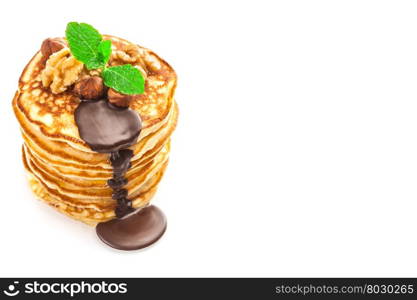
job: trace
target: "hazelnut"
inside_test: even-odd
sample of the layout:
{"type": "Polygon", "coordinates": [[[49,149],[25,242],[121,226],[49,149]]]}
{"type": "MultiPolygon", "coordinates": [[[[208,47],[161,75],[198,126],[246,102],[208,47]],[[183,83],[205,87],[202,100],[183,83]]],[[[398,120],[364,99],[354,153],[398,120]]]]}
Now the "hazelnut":
{"type": "Polygon", "coordinates": [[[108,98],[109,102],[116,106],[121,107],[128,107],[132,99],[132,96],[119,93],[112,89],[109,89],[108,92],[108,98]]]}
{"type": "Polygon", "coordinates": [[[44,40],[41,47],[41,52],[45,59],[48,59],[50,55],[51,55],[56,52],[57,52],[65,47],[66,47],[66,45],[64,41],[62,39],[58,38],[49,38],[45,40],[44,40]]]}
{"type": "Polygon", "coordinates": [[[103,97],[105,89],[102,78],[98,76],[92,76],[83,79],[77,83],[75,84],[73,92],[78,95],[80,98],[90,100],[95,100],[103,97]]]}

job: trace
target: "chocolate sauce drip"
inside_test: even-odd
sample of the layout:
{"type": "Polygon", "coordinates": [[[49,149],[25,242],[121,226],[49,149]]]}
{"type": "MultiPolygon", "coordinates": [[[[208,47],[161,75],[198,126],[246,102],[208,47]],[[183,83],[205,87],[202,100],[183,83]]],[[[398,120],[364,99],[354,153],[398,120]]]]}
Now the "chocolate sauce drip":
{"type": "Polygon", "coordinates": [[[116,217],[120,219],[121,218],[125,216],[134,211],[134,209],[132,206],[132,202],[126,198],[122,198],[124,199],[119,199],[116,207],[115,210],[116,217]]]}
{"type": "Polygon", "coordinates": [[[127,171],[131,167],[131,163],[130,161],[133,156],[133,151],[129,149],[124,149],[116,152],[112,152],[110,156],[110,161],[112,165],[113,169],[113,178],[108,181],[108,184],[113,190],[112,198],[117,201],[117,205],[115,211],[116,216],[120,218],[132,212],[133,212],[132,203],[127,197],[128,190],[121,188],[127,183],[127,179],[124,177],[127,171]]]}
{"type": "Polygon", "coordinates": [[[99,152],[110,153],[110,159],[113,169],[113,178],[108,180],[108,184],[113,190],[112,198],[117,201],[115,212],[117,217],[120,218],[133,211],[132,205],[131,201],[127,199],[127,190],[122,188],[127,184],[127,180],[124,176],[131,165],[130,161],[133,156],[133,151],[129,149],[124,149],[136,143],[141,130],[141,120],[137,113],[128,108],[119,108],[109,103],[105,99],[96,101],[82,101],[77,108],[75,112],[75,118],[79,131],[80,137],[90,146],[92,150],[99,152]]]}
{"type": "Polygon", "coordinates": [[[118,176],[115,177],[122,177],[131,166],[131,162],[130,161],[133,156],[133,151],[129,149],[123,149],[125,150],[120,150],[116,152],[111,153],[110,157],[110,161],[112,165],[114,174],[118,176]]]}
{"type": "Polygon", "coordinates": [[[127,196],[128,191],[125,189],[120,189],[118,190],[113,192],[112,195],[112,199],[116,200],[124,198],[128,197],[127,196]]]}
{"type": "Polygon", "coordinates": [[[80,137],[95,151],[110,154],[110,162],[113,168],[113,177],[106,182],[113,191],[112,197],[117,203],[115,209],[116,219],[98,224],[96,230],[99,237],[107,244],[117,249],[130,250],[143,248],[153,243],[161,237],[166,227],[166,219],[164,215],[158,208],[152,206],[141,209],[138,213],[133,213],[132,201],[127,198],[128,192],[124,187],[128,182],[125,176],[127,171],[131,166],[131,159],[133,155],[133,151],[127,148],[135,144],[142,128],[141,120],[138,114],[128,108],[118,108],[104,100],[96,101],[81,101],[75,112],[75,120],[78,127],[80,137]]]}
{"type": "Polygon", "coordinates": [[[126,178],[120,178],[116,179],[112,178],[113,179],[108,180],[107,184],[114,190],[117,190],[121,188],[128,183],[126,178]]]}

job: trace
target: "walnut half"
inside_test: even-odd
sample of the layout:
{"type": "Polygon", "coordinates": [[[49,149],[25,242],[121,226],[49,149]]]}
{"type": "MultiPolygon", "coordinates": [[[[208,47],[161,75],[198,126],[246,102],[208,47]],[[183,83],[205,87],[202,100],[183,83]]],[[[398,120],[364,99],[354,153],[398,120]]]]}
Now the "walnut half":
{"type": "Polygon", "coordinates": [[[70,53],[70,49],[66,47],[51,55],[47,61],[46,66],[41,75],[42,83],[44,87],[50,87],[52,93],[57,94],[64,92],[71,85],[77,81],[81,72],[83,68],[83,64],[74,58],[70,53]]]}
{"type": "Polygon", "coordinates": [[[147,72],[146,65],[141,55],[139,47],[137,45],[129,43],[130,44],[123,44],[120,49],[115,49],[112,53],[110,64],[113,65],[130,64],[137,68],[142,74],[145,80],[147,76],[147,72]]]}

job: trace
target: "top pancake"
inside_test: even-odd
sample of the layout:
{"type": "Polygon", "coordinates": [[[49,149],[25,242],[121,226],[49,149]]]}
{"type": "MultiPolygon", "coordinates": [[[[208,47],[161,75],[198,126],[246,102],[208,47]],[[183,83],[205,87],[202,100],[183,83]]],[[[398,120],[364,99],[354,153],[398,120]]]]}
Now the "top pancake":
{"type": "MultiPolygon", "coordinates": [[[[27,127],[27,121],[47,138],[61,142],[66,142],[71,146],[85,152],[94,152],[80,137],[74,118],[74,112],[80,102],[79,98],[69,91],[54,95],[49,88],[44,88],[41,79],[41,73],[44,68],[44,56],[38,51],[25,68],[19,81],[19,87],[12,104],[23,130],[27,127]]],[[[142,60],[141,64],[137,63],[131,65],[140,67],[145,73],[145,92],[134,97],[129,107],[139,114],[142,120],[142,131],[137,142],[158,129],[167,118],[174,102],[173,97],[176,85],[176,75],[173,69],[163,60],[150,50],[139,46],[139,52],[142,60]]],[[[112,40],[113,53],[132,43],[122,39],[104,34],[103,38],[112,40]]],[[[114,65],[118,65],[118,61],[110,62],[114,65]]]]}

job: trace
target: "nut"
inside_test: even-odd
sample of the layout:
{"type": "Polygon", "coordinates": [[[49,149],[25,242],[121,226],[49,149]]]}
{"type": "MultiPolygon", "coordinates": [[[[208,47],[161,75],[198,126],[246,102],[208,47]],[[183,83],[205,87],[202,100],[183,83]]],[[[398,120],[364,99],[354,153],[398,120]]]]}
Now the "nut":
{"type": "Polygon", "coordinates": [[[143,57],[144,55],[143,51],[138,46],[134,44],[129,43],[127,44],[123,44],[118,48],[117,48],[112,52],[111,59],[109,63],[112,66],[127,64],[131,64],[139,70],[142,74],[146,80],[147,74],[147,69],[146,64],[143,57]]]}
{"type": "Polygon", "coordinates": [[[49,58],[53,53],[57,52],[65,47],[66,47],[66,45],[64,41],[62,39],[58,38],[48,38],[43,41],[41,48],[41,52],[45,59],[45,60],[49,58]]]}
{"type": "Polygon", "coordinates": [[[74,92],[81,98],[84,99],[93,100],[98,99],[103,97],[105,89],[104,86],[102,78],[98,76],[91,76],[93,77],[88,77],[82,80],[75,84],[74,88],[74,92]]]}
{"type": "Polygon", "coordinates": [[[128,43],[130,44],[124,45],[123,45],[121,50],[117,50],[112,53],[112,57],[116,60],[120,60],[124,63],[129,63],[134,64],[139,60],[141,59],[138,46],[128,43]]]}
{"type": "Polygon", "coordinates": [[[47,60],[45,68],[41,74],[42,83],[44,87],[50,87],[52,93],[57,94],[64,92],[70,86],[78,80],[81,72],[83,69],[84,65],[73,57],[70,52],[66,47],[51,55],[49,59],[47,60]]]}
{"type": "Polygon", "coordinates": [[[112,89],[109,89],[108,92],[108,98],[109,102],[116,106],[121,107],[128,107],[132,99],[132,96],[130,95],[121,94],[112,89]]]}

